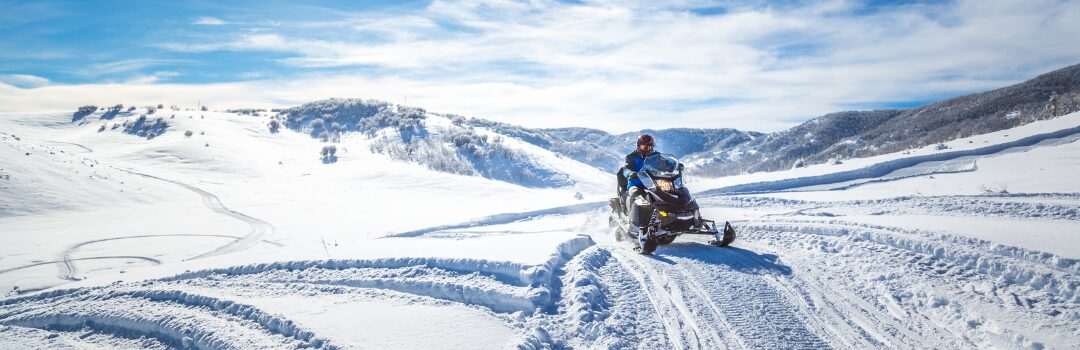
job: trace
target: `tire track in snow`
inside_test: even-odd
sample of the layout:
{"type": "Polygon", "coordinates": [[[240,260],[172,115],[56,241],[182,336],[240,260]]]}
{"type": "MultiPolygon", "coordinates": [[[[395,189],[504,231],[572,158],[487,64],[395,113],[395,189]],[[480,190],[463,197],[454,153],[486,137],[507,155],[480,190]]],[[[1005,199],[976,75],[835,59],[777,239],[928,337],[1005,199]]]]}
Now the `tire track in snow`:
{"type": "Polygon", "coordinates": [[[218,213],[247,223],[251,229],[246,235],[235,241],[222,246],[209,252],[204,253],[186,260],[190,260],[236,252],[248,249],[263,240],[265,236],[272,235],[275,229],[274,226],[264,221],[230,209],[222,204],[217,196],[209,192],[193,186],[177,181],[167,179],[131,170],[116,168],[119,170],[132,174],[148,178],[175,184],[198,194],[202,197],[204,204],[210,209],[218,213]]]}
{"type": "Polygon", "coordinates": [[[832,333],[831,339],[843,338],[856,348],[889,346],[919,348],[1052,347],[1072,348],[1079,342],[1066,334],[1075,334],[1075,322],[1080,319],[1077,267],[1074,260],[978,240],[899,228],[833,221],[815,222],[780,220],[746,225],[743,236],[745,245],[760,246],[785,251],[785,258],[800,268],[802,278],[783,281],[801,298],[810,301],[832,333]],[[1032,323],[1040,326],[1038,332],[1029,331],[1032,323]]]}
{"type": "MultiPolygon", "coordinates": [[[[116,259],[126,259],[147,261],[157,265],[161,264],[160,260],[154,258],[141,256],[95,256],[97,257],[76,258],[68,260],[93,260],[116,259]]],[[[55,260],[51,261],[47,261],[34,263],[0,270],[0,274],[43,265],[58,264],[56,263],[66,264],[66,260],[55,260]]]]}
{"type": "MultiPolygon", "coordinates": [[[[679,309],[697,311],[680,313],[705,348],[717,348],[721,347],[807,349],[830,348],[829,344],[820,338],[820,332],[806,315],[801,315],[784,292],[776,289],[768,283],[767,277],[782,277],[791,274],[790,269],[765,256],[739,248],[719,248],[692,242],[684,242],[663,246],[651,257],[620,253],[640,269],[664,278],[662,287],[675,293],[658,293],[659,297],[681,305],[679,309]],[[716,335],[718,331],[724,335],[724,340],[709,338],[709,333],[716,335]],[[667,297],[676,294],[683,296],[677,298],[667,297]]],[[[652,293],[659,289],[655,286],[647,290],[652,293]]]]}
{"type": "Polygon", "coordinates": [[[658,318],[662,321],[667,337],[673,348],[687,348],[684,338],[696,340],[696,335],[688,335],[681,326],[678,321],[682,316],[661,284],[656,281],[647,279],[645,275],[641,272],[643,265],[634,261],[626,253],[616,250],[613,255],[624,267],[641,285],[654,309],[657,313],[658,318]]]}
{"type": "MultiPolygon", "coordinates": [[[[71,246],[61,252],[57,260],[49,263],[59,263],[61,267],[58,273],[58,278],[73,281],[77,281],[82,279],[78,276],[78,270],[73,261],[95,259],[104,257],[94,257],[73,259],[72,256],[75,251],[82,247],[90,244],[118,240],[145,238],[164,237],[217,237],[230,238],[238,241],[239,237],[227,235],[205,234],[160,234],[158,235],[139,235],[107,238],[82,242],[71,246]]],[[[151,261],[157,264],[161,264],[160,260],[154,258],[141,256],[125,256],[125,258],[130,258],[151,261]]],[[[268,241],[263,241],[270,244],[278,244],[268,241]]],[[[8,270],[0,270],[1,274],[8,270]]],[[[46,263],[34,264],[34,266],[39,265],[46,263]]]]}
{"type": "MultiPolygon", "coordinates": [[[[208,252],[203,253],[185,260],[190,260],[235,252],[245,250],[264,240],[264,237],[273,234],[275,227],[269,223],[230,209],[223,205],[217,196],[209,192],[187,184],[131,170],[109,166],[123,172],[173,184],[180,186],[201,196],[205,206],[215,212],[247,223],[251,229],[246,235],[239,238],[234,241],[208,252]]],[[[56,259],[59,266],[58,277],[70,281],[78,281],[78,268],[74,262],[82,259],[71,259],[71,253],[83,245],[122,238],[112,238],[78,243],[62,251],[56,259]]],[[[93,149],[77,143],[57,141],[45,141],[51,143],[72,145],[83,149],[88,153],[93,153],[93,149]]],[[[236,238],[228,235],[203,235],[191,234],[187,236],[216,236],[236,238]]],[[[138,236],[129,236],[126,238],[135,238],[148,237],[153,235],[142,235],[138,236]]],[[[145,257],[135,257],[138,259],[153,260],[160,264],[158,260],[145,257]]]]}

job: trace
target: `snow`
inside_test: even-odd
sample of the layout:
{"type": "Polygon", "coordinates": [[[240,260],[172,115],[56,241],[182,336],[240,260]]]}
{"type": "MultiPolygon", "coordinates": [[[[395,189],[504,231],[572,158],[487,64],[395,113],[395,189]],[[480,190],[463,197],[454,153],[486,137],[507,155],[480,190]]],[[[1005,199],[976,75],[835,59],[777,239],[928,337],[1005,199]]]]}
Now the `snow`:
{"type": "Polygon", "coordinates": [[[921,215],[894,215],[884,216],[849,215],[844,217],[846,221],[904,227],[917,222],[919,228],[924,230],[975,238],[1000,243],[1005,245],[1052,253],[1063,257],[1080,259],[1080,240],[1077,236],[1080,232],[1080,221],[1070,220],[1042,220],[997,218],[982,218],[921,215]]]}
{"type": "Polygon", "coordinates": [[[936,146],[929,146],[905,152],[850,160],[840,164],[822,164],[785,171],[760,174],[751,174],[712,179],[700,179],[696,186],[710,188],[711,193],[773,192],[826,184],[835,184],[861,179],[888,177],[890,173],[924,163],[950,161],[966,157],[992,155],[1004,152],[1015,152],[1043,144],[1070,143],[1080,137],[1080,112],[1064,116],[1036,122],[1011,129],[954,140],[946,143],[949,151],[937,150],[936,146]]]}
{"type": "Polygon", "coordinates": [[[285,315],[296,322],[308,325],[312,330],[346,344],[362,344],[366,347],[385,349],[430,349],[434,348],[477,349],[505,348],[511,346],[518,340],[516,332],[502,320],[482,311],[455,304],[436,306],[420,304],[396,303],[380,300],[376,302],[330,298],[290,297],[249,300],[252,304],[269,311],[285,315]],[[355,322],[341,323],[342,319],[354,319],[355,322]]]}
{"type": "MultiPolygon", "coordinates": [[[[924,149],[783,171],[713,179],[695,178],[690,184],[707,218],[732,222],[740,236],[730,248],[710,247],[705,236],[685,235],[648,257],[636,254],[608,228],[606,199],[614,182],[592,168],[509,136],[500,142],[543,166],[562,170],[574,184],[551,189],[441,172],[370,151],[373,138],[347,133],[338,144],[337,162],[324,163],[317,154],[324,144],[304,133],[267,131],[268,117],[182,110],[157,110],[169,127],[152,138],[98,126],[138,118],[143,109],[105,119],[100,110],[73,123],[70,113],[0,114],[0,286],[8,295],[0,301],[0,348],[496,348],[1079,348],[1080,335],[1080,191],[1074,178],[1080,164],[1080,113],[951,142],[946,150],[924,149]]],[[[435,114],[427,119],[433,129],[451,121],[435,114]]],[[[494,130],[478,127],[477,134],[496,135],[494,130]]]]}

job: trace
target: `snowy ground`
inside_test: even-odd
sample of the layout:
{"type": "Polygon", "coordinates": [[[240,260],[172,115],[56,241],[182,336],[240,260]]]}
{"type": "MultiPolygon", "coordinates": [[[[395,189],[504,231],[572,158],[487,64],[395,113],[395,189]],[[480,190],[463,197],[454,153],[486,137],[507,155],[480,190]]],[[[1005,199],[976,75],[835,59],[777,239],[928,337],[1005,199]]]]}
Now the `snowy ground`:
{"type": "Polygon", "coordinates": [[[608,228],[604,201],[608,187],[582,171],[578,188],[538,190],[477,178],[443,174],[369,154],[362,138],[345,140],[339,161],[324,165],[317,157],[319,142],[304,135],[265,132],[265,119],[221,113],[166,111],[177,116],[170,132],[151,140],[114,132],[97,133],[97,124],[72,126],[69,115],[0,115],[0,285],[11,292],[0,304],[0,348],[297,348],[697,348],[1080,348],[1080,191],[1074,175],[1080,169],[1079,114],[955,142],[946,150],[931,149],[781,172],[691,182],[707,217],[732,221],[741,235],[732,248],[720,249],[703,244],[707,237],[684,236],[650,256],[637,255],[608,228]],[[196,130],[190,139],[176,130],[196,130]]]}

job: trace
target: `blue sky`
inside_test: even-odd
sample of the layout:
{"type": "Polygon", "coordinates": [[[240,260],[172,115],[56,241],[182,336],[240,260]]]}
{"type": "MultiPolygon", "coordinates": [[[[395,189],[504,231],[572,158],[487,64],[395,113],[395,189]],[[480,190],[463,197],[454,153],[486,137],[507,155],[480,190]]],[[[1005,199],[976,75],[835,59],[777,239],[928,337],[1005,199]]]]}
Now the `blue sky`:
{"type": "Polygon", "coordinates": [[[480,117],[536,127],[586,126],[615,131],[667,127],[729,127],[765,131],[779,130],[824,113],[850,109],[903,108],[1022,81],[1049,70],[1080,62],[1080,1],[739,1],[611,2],[525,1],[237,1],[0,1],[0,107],[0,111],[67,110],[81,104],[147,103],[184,104],[204,103],[222,107],[279,107],[330,97],[374,98],[424,107],[432,111],[480,117]]]}

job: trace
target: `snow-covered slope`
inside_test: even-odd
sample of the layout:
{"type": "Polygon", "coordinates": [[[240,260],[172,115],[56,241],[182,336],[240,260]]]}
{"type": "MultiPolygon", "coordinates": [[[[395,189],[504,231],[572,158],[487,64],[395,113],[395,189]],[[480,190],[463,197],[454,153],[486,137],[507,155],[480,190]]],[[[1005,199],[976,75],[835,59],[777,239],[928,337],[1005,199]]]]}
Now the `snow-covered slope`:
{"type": "Polygon", "coordinates": [[[351,135],[362,134],[372,138],[369,148],[376,153],[387,155],[392,158],[421,164],[433,170],[464,175],[474,175],[535,188],[559,188],[571,186],[578,182],[596,184],[606,181],[607,177],[598,170],[518,139],[501,134],[491,128],[473,126],[467,119],[459,116],[429,113],[423,109],[408,107],[372,100],[346,99],[330,99],[310,103],[281,111],[278,117],[286,127],[309,134],[326,142],[340,140],[351,135]]]}
{"type": "MultiPolygon", "coordinates": [[[[71,123],[71,114],[0,114],[0,209],[0,286],[10,291],[0,302],[0,348],[114,347],[240,349],[253,348],[786,348],[1016,348],[1080,348],[1080,188],[1077,183],[1080,113],[952,142],[945,149],[927,148],[787,171],[691,181],[706,218],[733,222],[740,236],[731,248],[721,249],[704,244],[707,237],[683,236],[649,256],[638,255],[608,229],[606,202],[611,183],[589,184],[590,166],[567,172],[574,185],[560,188],[527,187],[480,176],[452,174],[370,150],[396,134],[381,127],[372,137],[360,132],[340,134],[335,161],[328,162],[317,153],[326,143],[306,133],[268,131],[269,117],[167,109],[166,130],[152,138],[101,127],[95,113],[71,123]]],[[[535,166],[551,166],[565,159],[508,136],[505,147],[529,156],[535,166]]],[[[423,129],[441,132],[455,128],[453,118],[428,115],[423,129]]],[[[504,135],[496,129],[473,125],[475,135],[504,135]]],[[[108,119],[117,124],[142,113],[108,119]]]]}
{"type": "Polygon", "coordinates": [[[581,200],[596,201],[604,197],[608,186],[599,182],[599,172],[526,145],[519,145],[536,161],[563,168],[575,182],[560,188],[529,188],[481,177],[449,174],[368,151],[375,140],[359,135],[344,135],[338,143],[337,163],[326,164],[318,152],[324,144],[304,134],[289,132],[271,133],[266,127],[269,117],[186,110],[160,110],[156,112],[169,126],[164,133],[150,139],[110,127],[138,119],[146,110],[107,116],[99,111],[72,122],[71,114],[5,114],[0,141],[0,227],[5,235],[0,270],[5,270],[2,286],[7,291],[17,285],[22,291],[39,289],[99,274],[114,274],[134,268],[244,251],[253,256],[324,250],[324,245],[377,237],[392,232],[469,219],[506,211],[531,210],[579,202],[575,193],[582,193],[581,200]]]}

